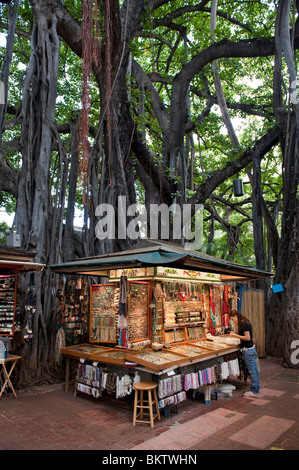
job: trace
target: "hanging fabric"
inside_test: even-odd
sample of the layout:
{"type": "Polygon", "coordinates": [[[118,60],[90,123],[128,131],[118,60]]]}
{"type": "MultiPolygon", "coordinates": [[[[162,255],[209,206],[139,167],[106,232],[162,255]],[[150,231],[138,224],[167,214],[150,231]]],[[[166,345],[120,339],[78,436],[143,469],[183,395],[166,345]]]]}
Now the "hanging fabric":
{"type": "Polygon", "coordinates": [[[215,306],[215,294],[213,286],[210,286],[210,324],[211,334],[214,335],[216,331],[216,325],[215,306]]]}
{"type": "Polygon", "coordinates": [[[237,304],[237,309],[240,313],[241,312],[242,304],[242,297],[243,293],[246,289],[245,285],[241,284],[239,287],[238,299],[237,304]]]}
{"type": "Polygon", "coordinates": [[[126,315],[127,317],[127,308],[128,288],[128,284],[127,277],[125,276],[121,276],[120,281],[120,288],[119,293],[120,291],[119,300],[118,321],[118,325],[117,325],[120,330],[122,330],[126,328],[127,324],[126,315]]]}
{"type": "Polygon", "coordinates": [[[222,308],[223,314],[223,326],[229,326],[229,320],[230,304],[229,300],[228,293],[229,286],[227,285],[224,286],[223,297],[223,310],[222,308]]]}

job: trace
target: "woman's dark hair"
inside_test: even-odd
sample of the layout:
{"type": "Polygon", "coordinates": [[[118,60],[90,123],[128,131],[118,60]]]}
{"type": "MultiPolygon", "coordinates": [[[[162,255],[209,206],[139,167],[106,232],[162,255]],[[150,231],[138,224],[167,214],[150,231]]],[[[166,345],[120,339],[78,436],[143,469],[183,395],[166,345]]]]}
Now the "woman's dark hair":
{"type": "Polygon", "coordinates": [[[231,310],[229,314],[230,317],[234,317],[237,316],[238,320],[238,331],[242,330],[241,329],[241,326],[243,322],[246,322],[250,324],[251,326],[251,322],[246,317],[236,310],[231,310]]]}

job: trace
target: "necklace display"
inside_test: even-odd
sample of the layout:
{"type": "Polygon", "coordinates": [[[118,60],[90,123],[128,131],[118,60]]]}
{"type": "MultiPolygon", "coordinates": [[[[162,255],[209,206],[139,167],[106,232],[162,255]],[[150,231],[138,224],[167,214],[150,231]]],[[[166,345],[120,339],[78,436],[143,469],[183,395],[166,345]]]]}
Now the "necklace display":
{"type": "Polygon", "coordinates": [[[127,341],[132,341],[139,340],[143,338],[147,338],[149,336],[148,325],[148,310],[149,300],[148,283],[137,283],[130,282],[129,285],[128,308],[127,325],[128,325],[127,336],[127,341]]]}
{"type": "Polygon", "coordinates": [[[161,409],[169,405],[174,405],[179,403],[187,399],[187,395],[185,391],[183,391],[176,394],[165,398],[158,401],[158,405],[159,409],[161,409]]]}
{"type": "Polygon", "coordinates": [[[112,285],[95,285],[91,286],[91,330],[91,341],[116,342],[117,338],[117,317],[119,294],[119,287],[116,285],[110,284],[112,285]]]}
{"type": "Polygon", "coordinates": [[[183,390],[183,380],[181,375],[177,375],[172,377],[164,379],[159,381],[158,388],[158,397],[161,398],[172,395],[179,392],[183,390]]]}
{"type": "Polygon", "coordinates": [[[88,329],[88,320],[87,316],[88,308],[88,283],[82,279],[72,280],[68,280],[67,282],[62,278],[59,283],[57,294],[59,306],[59,328],[63,327],[65,332],[66,344],[69,345],[76,344],[84,341],[86,337],[88,329]]]}
{"type": "MultiPolygon", "coordinates": [[[[202,386],[220,383],[231,375],[240,376],[239,357],[235,358],[184,374],[177,374],[173,376],[158,380],[158,408],[162,409],[169,405],[177,404],[187,399],[187,392],[190,390],[195,390],[202,386]]],[[[136,370],[134,378],[128,374],[118,374],[111,372],[104,371],[102,366],[80,362],[78,366],[76,380],[76,389],[83,393],[100,399],[105,391],[109,396],[115,396],[116,399],[121,399],[131,394],[133,390],[133,383],[140,382],[141,378],[136,370]]],[[[159,355],[159,351],[152,355],[156,360],[159,355]]]]}
{"type": "Polygon", "coordinates": [[[171,351],[181,354],[186,354],[186,355],[191,357],[198,356],[201,354],[207,353],[206,352],[206,350],[200,348],[200,347],[189,345],[181,345],[177,347],[171,347],[171,351]]]}
{"type": "Polygon", "coordinates": [[[105,390],[110,396],[115,394],[116,398],[122,398],[132,393],[132,388],[133,384],[141,380],[137,373],[135,375],[134,380],[127,374],[120,376],[114,373],[104,372],[102,367],[83,363],[79,363],[77,371],[76,382],[77,380],[76,389],[79,391],[86,394],[91,395],[96,398],[100,398],[105,390]]]}

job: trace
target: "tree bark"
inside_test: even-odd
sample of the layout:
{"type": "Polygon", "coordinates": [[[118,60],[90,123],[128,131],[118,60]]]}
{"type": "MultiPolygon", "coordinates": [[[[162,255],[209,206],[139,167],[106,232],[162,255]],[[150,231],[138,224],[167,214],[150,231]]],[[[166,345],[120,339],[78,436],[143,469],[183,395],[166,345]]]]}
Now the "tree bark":
{"type": "MultiPolygon", "coordinates": [[[[143,9],[143,1],[137,0],[129,2],[125,1],[120,12],[118,0],[110,0],[105,3],[105,17],[106,41],[104,45],[102,58],[103,62],[101,68],[95,72],[101,94],[101,98],[103,111],[100,117],[100,127],[103,126],[104,150],[99,196],[99,204],[108,204],[115,208],[116,213],[121,210],[118,206],[118,196],[124,196],[126,200],[126,208],[136,203],[136,197],[134,185],[134,174],[131,159],[131,145],[135,127],[131,116],[129,103],[126,77],[130,53],[128,46],[129,41],[133,36],[139,24],[140,15],[143,9]]],[[[99,245],[99,252],[104,253],[122,250],[130,247],[131,241],[127,235],[121,236],[117,223],[115,223],[115,239],[110,239],[108,235],[99,245]]],[[[125,213],[126,227],[128,220],[125,213]]]]}
{"type": "Polygon", "coordinates": [[[292,342],[298,340],[299,316],[299,281],[298,277],[299,255],[299,205],[297,195],[299,180],[299,164],[298,131],[295,117],[293,114],[289,134],[288,145],[286,149],[285,162],[283,177],[284,181],[284,194],[282,224],[281,236],[279,241],[278,250],[278,257],[274,284],[282,283],[283,288],[283,292],[276,293],[272,293],[267,309],[266,322],[266,348],[267,354],[283,358],[283,362],[286,367],[299,367],[291,361],[292,349],[292,342]]]}
{"type": "MultiPolygon", "coordinates": [[[[35,16],[35,24],[32,36],[31,56],[25,80],[22,111],[20,118],[21,126],[22,167],[19,178],[16,214],[16,221],[21,237],[22,248],[36,253],[35,261],[47,264],[49,253],[49,241],[47,236],[49,225],[49,209],[51,205],[51,197],[49,179],[50,171],[52,140],[52,126],[54,125],[59,55],[59,39],[57,33],[57,14],[52,4],[46,6],[42,0],[32,0],[31,2],[35,16]]],[[[48,357],[50,345],[50,336],[47,330],[47,325],[51,311],[45,309],[43,300],[47,287],[48,279],[42,272],[34,272],[33,278],[36,296],[36,309],[33,322],[33,336],[28,347],[25,366],[27,375],[37,376],[43,367],[48,367],[48,357]]],[[[24,297],[27,289],[28,276],[24,276],[24,280],[20,283],[24,297]]],[[[57,227],[51,227],[52,231],[56,233],[57,227]]],[[[24,348],[25,344],[21,342],[20,347],[24,348]]]]}
{"type": "Polygon", "coordinates": [[[9,76],[10,68],[13,52],[14,44],[14,40],[16,25],[18,14],[19,0],[14,0],[12,8],[10,4],[8,7],[8,21],[9,19],[8,29],[6,49],[1,75],[1,80],[4,86],[4,94],[5,102],[0,104],[0,144],[2,140],[2,134],[4,125],[5,115],[7,111],[8,103],[8,98],[9,76]]]}
{"type": "MultiPolygon", "coordinates": [[[[281,236],[279,241],[276,274],[274,283],[281,283],[283,287],[283,292],[273,293],[270,299],[266,314],[267,326],[266,346],[268,354],[283,358],[283,362],[286,367],[299,367],[292,360],[292,342],[298,340],[299,320],[299,282],[298,277],[299,255],[299,204],[298,197],[299,175],[299,146],[298,133],[299,129],[298,110],[298,104],[294,103],[294,111],[290,112],[282,129],[283,175],[283,207],[281,236]]],[[[295,80],[293,55],[292,51],[289,27],[291,1],[279,2],[277,21],[277,29],[278,38],[276,42],[278,49],[276,56],[279,60],[279,65],[276,69],[280,69],[281,59],[281,49],[284,53],[289,71],[290,81],[295,80]]]]}

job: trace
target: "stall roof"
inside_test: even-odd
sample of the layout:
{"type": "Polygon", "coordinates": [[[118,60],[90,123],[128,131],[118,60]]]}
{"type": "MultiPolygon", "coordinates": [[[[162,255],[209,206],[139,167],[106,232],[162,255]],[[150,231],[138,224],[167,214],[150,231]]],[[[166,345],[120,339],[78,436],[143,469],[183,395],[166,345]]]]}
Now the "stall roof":
{"type": "Polygon", "coordinates": [[[29,252],[25,250],[19,248],[11,247],[4,245],[0,245],[0,275],[7,274],[15,274],[26,271],[41,270],[46,266],[40,263],[32,262],[32,260],[37,253],[29,252]]]}
{"type": "Polygon", "coordinates": [[[142,240],[128,250],[120,252],[80,259],[49,267],[56,272],[86,275],[108,275],[109,270],[126,269],[131,268],[157,266],[165,266],[180,269],[222,274],[225,275],[225,281],[234,280],[257,279],[267,277],[271,277],[272,273],[213,257],[200,252],[194,251],[175,243],[158,240],[142,240]]]}

